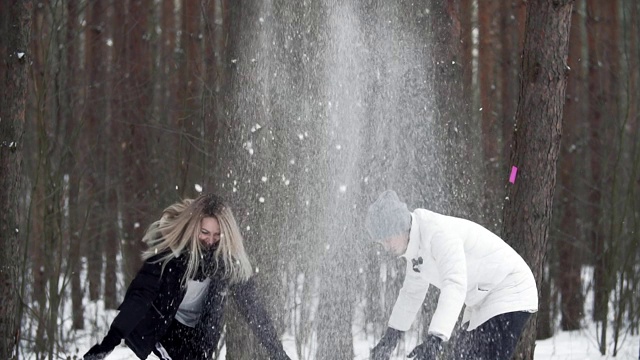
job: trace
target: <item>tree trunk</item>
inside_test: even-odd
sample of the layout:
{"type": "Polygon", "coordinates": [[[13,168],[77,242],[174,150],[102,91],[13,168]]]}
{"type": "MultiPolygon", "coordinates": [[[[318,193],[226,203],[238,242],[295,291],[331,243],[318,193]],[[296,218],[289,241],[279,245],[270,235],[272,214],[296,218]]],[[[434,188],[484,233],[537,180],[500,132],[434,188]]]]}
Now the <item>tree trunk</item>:
{"type": "MultiPolygon", "coordinates": [[[[152,57],[150,52],[148,20],[150,14],[151,0],[130,0],[128,4],[124,24],[126,36],[124,46],[122,69],[125,73],[116,74],[116,79],[122,79],[124,74],[124,102],[121,111],[121,118],[116,121],[123,121],[121,149],[123,160],[123,197],[123,245],[125,264],[125,284],[128,285],[142,264],[140,253],[146,248],[141,240],[146,229],[154,219],[150,212],[150,198],[155,185],[152,181],[150,164],[153,160],[149,151],[149,131],[144,125],[151,111],[152,82],[151,77],[152,57]]],[[[122,18],[115,18],[116,26],[122,26],[122,18]]]]}
{"type": "Polygon", "coordinates": [[[31,29],[32,1],[20,1],[4,2],[0,7],[3,13],[2,18],[10,25],[1,32],[6,39],[6,47],[2,53],[4,65],[0,68],[3,92],[0,109],[0,181],[0,206],[3,210],[0,216],[0,239],[2,251],[0,262],[0,359],[14,359],[19,339],[19,313],[20,301],[16,294],[20,293],[19,275],[22,243],[19,234],[19,194],[21,194],[20,180],[22,176],[23,136],[27,91],[29,62],[32,56],[29,52],[31,29]],[[5,20],[4,16],[5,11],[9,14],[5,20]]]}
{"type": "MultiPolygon", "coordinates": [[[[188,137],[181,134],[179,129],[176,125],[184,115],[181,108],[182,102],[179,97],[181,84],[180,72],[186,55],[183,50],[185,44],[177,45],[182,42],[180,34],[184,32],[180,24],[182,10],[178,11],[183,6],[182,1],[168,0],[162,0],[159,17],[159,21],[162,31],[158,35],[157,53],[157,70],[153,80],[157,89],[155,91],[153,124],[160,129],[170,129],[170,131],[154,131],[151,140],[153,147],[153,155],[157,158],[164,157],[164,161],[159,161],[153,168],[157,177],[156,181],[157,185],[155,200],[160,207],[172,202],[179,196],[192,194],[185,191],[181,183],[183,176],[180,169],[180,160],[182,151],[178,148],[180,139],[184,139],[188,137]],[[163,153],[167,145],[174,150],[170,155],[163,153]]],[[[206,3],[211,0],[198,2],[194,0],[195,4],[206,3]]]]}
{"type": "MultiPolygon", "coordinates": [[[[433,55],[428,57],[431,61],[427,64],[433,75],[432,87],[439,90],[434,93],[435,106],[433,121],[436,125],[435,136],[443,139],[444,159],[440,160],[442,164],[446,164],[442,175],[446,197],[446,206],[443,210],[452,215],[470,219],[487,225],[496,223],[489,219],[495,219],[498,215],[482,212],[483,202],[478,200],[484,194],[480,189],[485,169],[482,162],[482,149],[481,124],[472,120],[470,109],[473,99],[465,97],[464,72],[465,65],[459,62],[466,57],[461,53],[462,22],[457,0],[438,1],[432,0],[429,3],[431,11],[427,21],[431,35],[431,47],[433,55]]],[[[422,310],[425,319],[429,318],[435,310],[436,300],[439,292],[431,286],[422,310]]],[[[449,349],[455,348],[456,334],[461,329],[456,325],[449,349]]],[[[425,320],[423,335],[427,335],[428,322],[425,320]]],[[[421,184],[425,189],[428,184],[421,184]]],[[[427,195],[421,198],[427,200],[427,195]]],[[[419,137],[416,141],[423,141],[419,137]]]]}
{"type": "MultiPolygon", "coordinates": [[[[32,196],[29,206],[31,210],[31,220],[28,235],[25,239],[30,260],[31,273],[33,277],[32,304],[35,315],[35,352],[43,355],[46,351],[45,335],[47,314],[46,287],[47,283],[46,272],[45,244],[50,234],[46,234],[46,208],[45,201],[46,197],[45,182],[48,177],[47,164],[42,164],[49,161],[49,157],[41,154],[49,154],[48,137],[43,119],[51,113],[50,105],[47,94],[50,88],[45,80],[50,74],[50,67],[48,63],[48,50],[44,41],[32,42],[32,64],[34,76],[33,80],[36,90],[34,95],[37,106],[34,112],[32,121],[34,134],[33,139],[34,150],[32,152],[33,169],[32,196]]],[[[47,24],[46,11],[40,7],[35,7],[33,11],[33,30],[37,37],[48,40],[51,35],[47,24]]]]}
{"type": "Polygon", "coordinates": [[[176,54],[176,42],[178,30],[176,23],[176,0],[163,0],[161,11],[161,24],[162,32],[160,36],[161,40],[160,45],[160,54],[159,63],[160,75],[158,79],[161,91],[159,119],[160,123],[166,126],[174,123],[176,114],[176,100],[178,81],[176,67],[177,67],[176,54]]]}
{"type": "MultiPolygon", "coordinates": [[[[605,281],[608,268],[603,227],[604,227],[602,206],[603,168],[605,162],[602,138],[603,129],[604,99],[604,90],[602,82],[605,81],[602,66],[601,32],[604,30],[600,20],[602,3],[597,0],[587,0],[587,7],[588,63],[589,69],[588,77],[589,99],[589,116],[590,132],[589,137],[591,180],[589,197],[591,225],[589,236],[592,244],[592,250],[594,265],[594,297],[593,320],[598,321],[605,321],[609,294],[605,281]]],[[[606,333],[606,326],[604,326],[602,331],[606,333]]]]}
{"type": "MultiPolygon", "coordinates": [[[[497,189],[502,176],[499,146],[502,139],[499,135],[501,129],[497,120],[500,104],[500,100],[498,88],[499,82],[498,64],[501,44],[498,39],[499,6],[505,7],[500,0],[487,0],[478,2],[478,27],[479,31],[478,66],[478,77],[480,97],[483,159],[483,167],[486,171],[486,183],[484,194],[484,207],[488,213],[495,213],[499,208],[497,199],[500,193],[497,189]]],[[[490,230],[495,230],[493,226],[489,226],[490,230]]],[[[491,224],[496,224],[495,220],[491,224]]]]}
{"type": "MultiPolygon", "coordinates": [[[[640,48],[639,44],[640,18],[640,3],[634,2],[626,2],[625,13],[629,14],[629,21],[628,26],[629,30],[628,67],[629,74],[628,79],[628,107],[627,118],[630,136],[636,139],[640,138],[639,116],[640,96],[638,92],[640,85],[640,48]]],[[[632,274],[632,279],[629,283],[630,293],[637,296],[629,302],[629,309],[627,315],[627,320],[631,327],[637,329],[633,334],[637,335],[640,331],[640,298],[636,295],[640,294],[640,275],[635,271],[635,267],[640,261],[640,237],[634,236],[629,247],[636,250],[629,253],[628,272],[632,274]]],[[[636,140],[631,147],[631,161],[634,165],[634,176],[630,176],[630,186],[631,190],[629,194],[630,199],[639,199],[640,179],[640,145],[636,140]]],[[[640,204],[637,200],[633,201],[634,214],[634,223],[629,227],[630,233],[640,233],[640,204]]]]}
{"type": "Polygon", "coordinates": [[[540,297],[539,298],[539,308],[536,315],[537,325],[535,331],[535,339],[547,339],[553,336],[553,317],[554,297],[552,293],[552,289],[550,275],[551,271],[548,269],[543,270],[543,274],[539,288],[540,297]]]}
{"type": "MultiPolygon", "coordinates": [[[[238,173],[250,165],[239,166],[235,164],[247,162],[246,158],[242,158],[242,154],[233,150],[233,146],[240,146],[243,119],[235,114],[241,109],[242,100],[239,95],[243,91],[243,87],[248,85],[245,73],[249,67],[245,49],[251,42],[252,37],[256,36],[254,25],[259,16],[260,5],[255,2],[249,2],[244,6],[232,0],[229,4],[229,39],[225,70],[229,75],[230,81],[223,90],[225,106],[227,113],[225,117],[221,119],[220,131],[214,139],[214,151],[217,155],[216,168],[212,183],[224,197],[235,199],[234,203],[242,204],[248,203],[253,195],[249,194],[251,185],[247,183],[247,187],[236,195],[233,190],[234,186],[227,176],[233,174],[238,183],[242,184],[247,182],[246,175],[238,173]]],[[[226,357],[231,359],[246,360],[257,358],[260,350],[256,340],[251,334],[251,330],[238,311],[236,306],[232,303],[225,312],[226,334],[225,333],[226,357]]],[[[246,240],[248,236],[245,225],[246,212],[238,208],[235,214],[246,240]]],[[[250,247],[248,243],[244,245],[249,252],[250,247]]]]}
{"type": "MultiPolygon", "coordinates": [[[[470,104],[474,104],[474,78],[473,63],[475,46],[473,42],[474,17],[473,0],[460,0],[459,9],[460,33],[460,44],[461,49],[460,58],[460,63],[462,67],[462,82],[464,90],[464,97],[470,104]]],[[[472,110],[475,106],[471,105],[472,110]]]]}
{"type": "Polygon", "coordinates": [[[110,128],[113,124],[109,98],[114,92],[110,91],[112,81],[108,78],[109,66],[107,62],[109,51],[107,40],[110,36],[109,28],[112,28],[108,14],[108,3],[98,1],[87,4],[86,13],[87,25],[86,29],[87,83],[87,98],[86,137],[89,142],[84,149],[91,149],[86,156],[89,187],[85,188],[88,204],[89,230],[84,238],[90,243],[87,255],[89,272],[88,277],[91,300],[103,299],[106,308],[114,309],[117,305],[117,290],[116,265],[119,242],[117,227],[118,205],[109,201],[113,187],[113,171],[108,169],[111,159],[118,156],[118,151],[112,148],[112,143],[117,143],[118,137],[111,136],[110,128]]]}
{"type": "MultiPolygon", "coordinates": [[[[500,151],[501,162],[499,170],[500,174],[508,174],[510,170],[509,164],[515,115],[517,104],[517,97],[513,94],[517,94],[519,83],[520,59],[521,57],[524,34],[523,25],[525,21],[524,17],[525,3],[521,0],[512,0],[506,5],[501,7],[502,11],[502,21],[500,34],[502,47],[501,58],[501,102],[501,117],[499,121],[501,125],[502,147],[500,151]]],[[[504,195],[502,190],[499,195],[504,195]]]]}
{"type": "Polygon", "coordinates": [[[88,242],[87,254],[89,293],[90,299],[94,301],[102,299],[103,274],[105,243],[105,235],[104,230],[106,209],[104,201],[105,185],[105,137],[103,136],[106,124],[106,69],[106,39],[105,18],[106,8],[104,2],[96,1],[87,5],[86,12],[87,25],[86,30],[86,70],[87,108],[82,138],[83,148],[87,150],[83,157],[86,174],[86,192],[88,229],[84,240],[88,242]]]}
{"type": "Polygon", "coordinates": [[[442,162],[447,164],[444,176],[446,180],[446,193],[453,195],[448,201],[450,209],[455,215],[479,221],[482,213],[481,204],[476,200],[480,192],[480,181],[476,181],[478,176],[482,174],[481,153],[479,138],[475,138],[481,129],[469,119],[471,99],[464,98],[463,69],[460,64],[461,54],[460,41],[461,31],[459,10],[455,0],[440,1],[430,0],[429,24],[432,37],[433,56],[428,56],[431,61],[428,65],[433,74],[433,87],[439,90],[434,94],[435,100],[434,122],[439,128],[440,136],[445,139],[444,148],[446,159],[442,162]]]}
{"type": "MultiPolygon", "coordinates": [[[[563,108],[567,77],[567,63],[569,32],[573,2],[569,0],[535,0],[528,2],[522,68],[522,79],[519,101],[516,113],[516,125],[514,137],[514,146],[511,156],[511,163],[519,168],[515,183],[508,186],[506,201],[503,214],[503,237],[527,262],[531,268],[540,290],[547,249],[547,244],[556,176],[556,164],[559,154],[563,108]]],[[[535,344],[535,330],[536,320],[533,316],[522,337],[517,352],[517,359],[533,359],[535,344]]]]}
{"type": "Polygon", "coordinates": [[[80,32],[78,18],[80,9],[77,2],[71,1],[66,4],[67,8],[67,27],[66,66],[62,68],[64,88],[68,90],[61,93],[65,103],[62,110],[65,118],[65,130],[62,135],[65,140],[66,145],[61,149],[62,153],[63,172],[69,179],[67,183],[68,189],[66,195],[68,203],[68,213],[67,230],[63,238],[68,242],[67,246],[69,253],[68,261],[71,290],[72,314],[72,329],[84,329],[84,310],[83,301],[84,293],[81,282],[81,265],[82,247],[81,236],[84,217],[81,212],[79,202],[81,167],[76,161],[80,153],[78,146],[78,131],[82,128],[80,118],[80,108],[82,93],[82,77],[69,75],[82,68],[80,52],[81,47],[80,40],[80,32]]]}
{"type": "Polygon", "coordinates": [[[180,59],[179,63],[180,69],[180,78],[177,96],[178,107],[180,111],[174,121],[177,132],[175,147],[177,164],[173,172],[178,175],[175,181],[180,198],[189,197],[194,193],[194,184],[202,184],[203,173],[206,166],[203,161],[201,138],[204,125],[202,121],[201,108],[197,104],[202,101],[201,88],[201,80],[204,75],[202,59],[202,13],[199,2],[183,0],[181,8],[181,18],[180,59]]]}
{"type": "MultiPolygon", "coordinates": [[[[220,129],[220,123],[224,113],[221,92],[224,86],[226,72],[225,69],[226,49],[224,41],[228,34],[226,30],[228,26],[224,11],[225,7],[224,1],[218,0],[211,0],[206,3],[204,22],[204,57],[205,85],[202,90],[202,98],[205,120],[203,134],[204,139],[215,139],[220,129]]],[[[205,161],[209,167],[215,168],[218,158],[212,141],[204,140],[203,145],[206,150],[205,155],[205,161]]],[[[213,188],[211,183],[212,171],[204,171],[206,177],[203,181],[207,189],[213,188]]]]}
{"type": "Polygon", "coordinates": [[[577,128],[576,123],[578,119],[583,119],[585,115],[583,103],[584,103],[582,84],[585,79],[582,57],[583,43],[583,26],[584,22],[577,7],[572,12],[572,25],[569,46],[569,66],[571,70],[567,81],[566,100],[564,113],[563,128],[564,138],[562,142],[560,157],[559,188],[558,195],[560,223],[555,242],[560,262],[557,282],[561,297],[561,328],[566,331],[579,329],[583,314],[584,298],[582,291],[581,266],[581,243],[578,231],[576,203],[577,205],[575,177],[577,160],[576,152],[578,137],[576,133],[577,128]]]}

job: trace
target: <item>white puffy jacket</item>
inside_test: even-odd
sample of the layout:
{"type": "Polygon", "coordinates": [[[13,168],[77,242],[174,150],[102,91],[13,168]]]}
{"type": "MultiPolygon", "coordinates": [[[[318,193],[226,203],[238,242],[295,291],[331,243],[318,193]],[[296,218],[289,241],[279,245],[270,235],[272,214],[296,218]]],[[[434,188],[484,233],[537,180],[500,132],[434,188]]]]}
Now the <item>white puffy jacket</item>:
{"type": "Polygon", "coordinates": [[[538,295],[534,277],[530,269],[521,256],[500,238],[480,225],[464,219],[443,215],[422,209],[416,209],[412,214],[412,222],[407,250],[403,256],[407,261],[406,276],[401,290],[389,320],[389,326],[398,330],[407,331],[413,322],[423,302],[430,284],[440,288],[440,293],[437,306],[429,327],[429,332],[441,336],[445,341],[449,339],[464,303],[466,306],[463,322],[470,322],[466,330],[471,331],[494,316],[515,311],[535,312],[538,308],[538,295]],[[417,261],[422,257],[422,264],[415,267],[419,272],[414,270],[412,259],[417,261]]]}

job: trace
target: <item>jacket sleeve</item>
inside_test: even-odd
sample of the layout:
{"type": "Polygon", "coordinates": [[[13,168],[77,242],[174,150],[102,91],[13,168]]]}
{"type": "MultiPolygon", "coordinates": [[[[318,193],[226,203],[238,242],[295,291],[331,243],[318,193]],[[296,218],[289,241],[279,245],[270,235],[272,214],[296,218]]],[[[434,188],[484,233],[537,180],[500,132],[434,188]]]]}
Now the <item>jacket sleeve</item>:
{"type": "Polygon", "coordinates": [[[410,261],[407,261],[407,265],[404,282],[392,311],[389,321],[388,326],[397,330],[406,331],[410,328],[417,314],[420,309],[429,288],[429,282],[424,280],[419,273],[413,271],[410,261]]]}
{"type": "Polygon", "coordinates": [[[144,317],[159,292],[160,280],[162,273],[162,263],[153,263],[151,259],[145,262],[132,281],[128,288],[124,299],[119,308],[120,311],[112,323],[108,334],[118,335],[121,339],[126,337],[144,317]]]}
{"type": "Polygon", "coordinates": [[[244,316],[252,330],[261,343],[268,351],[272,359],[289,359],[284,351],[283,347],[279,339],[275,328],[266,310],[258,299],[254,280],[251,277],[248,281],[231,286],[231,291],[240,313],[244,316]]]}
{"type": "Polygon", "coordinates": [[[467,288],[467,268],[463,240],[441,229],[436,229],[433,234],[430,242],[432,255],[435,261],[440,275],[441,285],[438,303],[430,324],[429,333],[442,336],[445,341],[449,339],[451,335],[464,304],[467,288]]]}

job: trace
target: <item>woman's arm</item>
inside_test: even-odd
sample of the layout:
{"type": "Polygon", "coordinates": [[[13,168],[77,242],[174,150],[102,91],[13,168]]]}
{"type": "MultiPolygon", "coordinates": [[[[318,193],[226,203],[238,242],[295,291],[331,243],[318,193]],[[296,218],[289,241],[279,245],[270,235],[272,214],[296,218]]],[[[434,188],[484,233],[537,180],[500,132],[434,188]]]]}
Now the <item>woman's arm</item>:
{"type": "MultiPolygon", "coordinates": [[[[126,337],[144,317],[151,304],[157,296],[159,291],[162,272],[162,263],[154,263],[148,259],[143,265],[129,286],[124,299],[119,308],[119,313],[112,323],[110,331],[115,329],[120,334],[122,338],[126,337]]],[[[171,265],[167,264],[167,268],[171,265]]]]}
{"type": "Polygon", "coordinates": [[[147,260],[137,274],[129,286],[124,299],[119,308],[119,313],[113,321],[107,334],[101,343],[93,346],[83,357],[85,360],[94,359],[101,359],[110,353],[136,326],[144,317],[151,304],[158,294],[163,265],[147,260]]]}
{"type": "Polygon", "coordinates": [[[415,318],[423,303],[429,288],[430,283],[422,277],[421,273],[414,271],[411,259],[407,259],[405,275],[404,281],[392,310],[388,323],[388,326],[403,332],[409,330],[415,318]]]}
{"type": "Polygon", "coordinates": [[[246,282],[234,285],[231,289],[233,297],[240,311],[247,321],[253,332],[258,338],[261,343],[268,351],[272,359],[281,360],[289,359],[278,337],[274,326],[268,314],[259,300],[257,295],[254,280],[251,278],[246,282]]]}

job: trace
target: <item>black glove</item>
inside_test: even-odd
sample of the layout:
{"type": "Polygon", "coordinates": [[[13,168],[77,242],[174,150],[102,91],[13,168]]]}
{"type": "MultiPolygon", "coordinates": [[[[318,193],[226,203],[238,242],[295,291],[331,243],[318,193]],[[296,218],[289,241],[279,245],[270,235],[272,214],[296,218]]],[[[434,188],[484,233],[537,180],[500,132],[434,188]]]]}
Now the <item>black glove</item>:
{"type": "Polygon", "coordinates": [[[402,331],[401,331],[388,327],[384,335],[378,343],[372,350],[370,354],[370,360],[388,360],[396,346],[398,341],[402,334],[402,331]]]}
{"type": "Polygon", "coordinates": [[[277,353],[275,357],[270,357],[271,360],[291,360],[288,356],[284,350],[281,350],[283,351],[277,353]]]}
{"type": "Polygon", "coordinates": [[[90,348],[88,352],[83,356],[83,360],[101,360],[106,358],[121,341],[121,338],[112,330],[110,330],[101,343],[97,344],[90,348]]]}
{"type": "Polygon", "coordinates": [[[437,355],[441,352],[442,348],[442,339],[438,337],[433,335],[429,335],[425,341],[421,344],[415,347],[412,352],[407,356],[410,358],[416,358],[413,360],[435,360],[437,355]]]}

